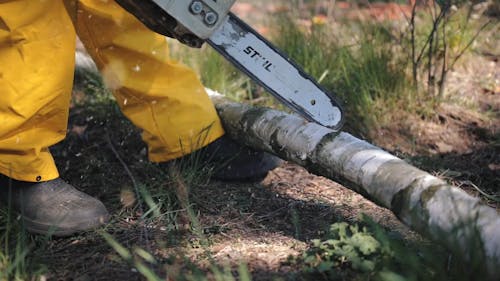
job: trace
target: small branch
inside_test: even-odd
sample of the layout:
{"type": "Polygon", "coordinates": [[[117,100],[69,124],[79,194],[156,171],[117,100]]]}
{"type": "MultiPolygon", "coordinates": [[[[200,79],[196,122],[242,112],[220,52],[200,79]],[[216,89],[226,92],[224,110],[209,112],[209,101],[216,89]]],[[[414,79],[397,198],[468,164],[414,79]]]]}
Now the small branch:
{"type": "Polygon", "coordinates": [[[471,186],[475,189],[482,195],[488,199],[493,201],[496,202],[500,202],[500,198],[489,194],[480,189],[480,188],[470,181],[466,181],[463,183],[471,186]]]}
{"type": "Polygon", "coordinates": [[[416,0],[414,4],[413,4],[411,16],[409,24],[410,25],[411,39],[411,46],[412,66],[412,70],[414,86],[417,91],[418,91],[418,62],[416,59],[416,37],[415,30],[416,8],[416,0]]]}
{"type": "Polygon", "coordinates": [[[470,22],[471,17],[472,15],[473,9],[473,5],[469,5],[469,7],[465,21],[465,26],[461,28],[461,35],[458,44],[459,47],[462,43],[462,38],[464,38],[464,36],[470,22]]]}
{"type": "Polygon", "coordinates": [[[447,65],[448,60],[447,56],[448,48],[447,42],[446,31],[447,22],[446,20],[443,24],[442,33],[443,39],[442,37],[443,47],[443,60],[439,84],[439,92],[438,96],[440,101],[443,98],[444,94],[445,87],[447,74],[448,70],[447,65]]]}
{"type": "Polygon", "coordinates": [[[427,74],[427,89],[428,95],[434,96],[433,95],[434,78],[432,76],[433,61],[434,53],[433,55],[435,41],[437,41],[436,36],[437,32],[433,32],[430,37],[430,40],[428,50],[427,74]]]}
{"type": "Polygon", "coordinates": [[[425,53],[425,49],[426,50],[429,43],[433,37],[444,15],[443,11],[441,11],[437,18],[433,19],[433,27],[427,39],[418,56],[416,61],[419,64],[422,58],[425,53]]]}
{"type": "MultiPolygon", "coordinates": [[[[120,156],[118,152],[113,145],[108,131],[106,130],[105,134],[105,138],[109,147],[112,151],[120,163],[131,180],[134,187],[134,192],[135,192],[138,203],[138,207],[141,214],[144,214],[144,210],[143,205],[141,198],[141,196],[137,182],[134,177],[127,165],[120,156]]],[[[148,250],[151,250],[149,240],[150,242],[149,235],[150,237],[149,232],[145,224],[141,229],[141,240],[144,239],[145,244],[148,250]]]]}
{"type": "Polygon", "coordinates": [[[476,39],[480,34],[492,21],[490,19],[489,21],[482,25],[481,27],[473,37],[468,43],[459,53],[454,59],[452,63],[450,65],[449,69],[452,69],[457,61],[461,58],[467,49],[473,44],[476,39]]]}
{"type": "Polygon", "coordinates": [[[123,161],[118,152],[113,145],[111,139],[107,130],[106,131],[105,136],[107,143],[109,147],[112,151],[117,159],[120,163],[131,180],[134,187],[134,188],[138,188],[137,182],[136,181],[132,173],[125,162],[123,161]]]}

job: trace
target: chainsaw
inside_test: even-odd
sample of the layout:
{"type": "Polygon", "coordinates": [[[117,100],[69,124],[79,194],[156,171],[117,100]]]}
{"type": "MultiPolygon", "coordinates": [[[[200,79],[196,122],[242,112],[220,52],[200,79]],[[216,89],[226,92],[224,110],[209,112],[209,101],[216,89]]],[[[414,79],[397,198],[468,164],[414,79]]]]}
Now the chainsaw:
{"type": "Polygon", "coordinates": [[[260,85],[281,102],[306,119],[327,127],[338,130],[343,124],[343,111],[335,97],[326,91],[297,65],[283,54],[267,40],[231,12],[230,9],[236,0],[115,0],[118,3],[152,30],[163,35],[174,38],[190,47],[199,48],[206,42],[240,70],[247,74],[253,81],[260,85]]]}

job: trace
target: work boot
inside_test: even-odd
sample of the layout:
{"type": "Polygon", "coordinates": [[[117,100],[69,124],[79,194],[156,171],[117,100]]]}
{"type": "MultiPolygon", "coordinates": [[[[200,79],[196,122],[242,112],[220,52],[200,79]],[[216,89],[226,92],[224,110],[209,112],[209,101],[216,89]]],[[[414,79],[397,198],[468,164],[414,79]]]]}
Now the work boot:
{"type": "Polygon", "coordinates": [[[0,174],[0,201],[6,206],[11,206],[12,210],[21,215],[26,229],[31,233],[46,234],[57,236],[68,236],[78,232],[84,231],[96,228],[104,223],[108,220],[109,215],[103,204],[98,200],[76,189],[71,185],[58,178],[50,181],[34,183],[14,180],[0,174]]]}
{"type": "Polygon", "coordinates": [[[238,181],[253,182],[262,180],[267,175],[269,171],[275,168],[281,164],[282,160],[279,158],[266,152],[254,150],[246,146],[241,145],[225,135],[201,149],[193,153],[195,155],[188,155],[174,161],[189,161],[190,157],[198,158],[202,165],[211,167],[213,170],[212,179],[227,181],[238,181]]]}

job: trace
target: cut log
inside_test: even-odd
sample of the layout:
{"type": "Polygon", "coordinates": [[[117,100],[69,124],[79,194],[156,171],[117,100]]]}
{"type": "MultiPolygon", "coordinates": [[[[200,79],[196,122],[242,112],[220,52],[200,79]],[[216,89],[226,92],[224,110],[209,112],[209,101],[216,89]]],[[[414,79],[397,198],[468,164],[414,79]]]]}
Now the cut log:
{"type": "Polygon", "coordinates": [[[229,101],[212,94],[212,97],[227,133],[235,140],[256,149],[272,153],[285,160],[297,163],[316,175],[324,176],[342,184],[381,206],[390,210],[405,224],[422,235],[442,244],[455,253],[461,256],[464,261],[476,264],[483,263],[493,281],[500,276],[500,217],[496,210],[482,204],[479,199],[471,196],[462,190],[409,164],[377,147],[344,132],[334,131],[291,114],[266,108],[260,108],[229,101]]]}

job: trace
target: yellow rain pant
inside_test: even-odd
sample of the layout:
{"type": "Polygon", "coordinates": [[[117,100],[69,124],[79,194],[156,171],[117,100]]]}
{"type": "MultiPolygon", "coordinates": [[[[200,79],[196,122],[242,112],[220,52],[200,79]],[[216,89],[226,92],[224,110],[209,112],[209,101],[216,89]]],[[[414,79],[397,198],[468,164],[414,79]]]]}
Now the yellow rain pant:
{"type": "Polygon", "coordinates": [[[137,20],[118,6],[114,1],[94,0],[66,1],[66,8],[63,1],[0,0],[0,173],[23,181],[47,181],[58,177],[58,172],[48,148],[65,137],[74,66],[75,30],[100,69],[108,86],[113,90],[116,99],[125,115],[135,124],[143,130],[143,139],[148,144],[150,160],[156,162],[167,161],[180,157],[213,141],[223,135],[223,130],[214,108],[206,94],[203,87],[192,71],[169,58],[167,43],[164,38],[148,30],[137,20]]]}

